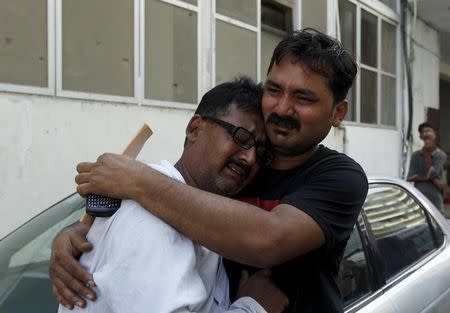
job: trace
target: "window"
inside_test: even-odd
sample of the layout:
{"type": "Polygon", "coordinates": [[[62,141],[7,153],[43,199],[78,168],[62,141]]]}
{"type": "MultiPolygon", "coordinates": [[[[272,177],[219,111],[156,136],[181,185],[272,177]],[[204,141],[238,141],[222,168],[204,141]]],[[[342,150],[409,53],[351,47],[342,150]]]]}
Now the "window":
{"type": "MultiPolygon", "coordinates": [[[[0,89],[31,93],[40,93],[74,98],[168,106],[192,109],[198,102],[198,94],[210,89],[214,85],[234,78],[238,75],[246,75],[257,81],[264,80],[273,50],[280,40],[293,30],[293,8],[295,0],[62,0],[5,0],[0,3],[0,89]]],[[[326,4],[326,0],[321,0],[321,5],[309,8],[314,10],[326,4]]],[[[326,19],[321,21],[326,27],[326,19]]]]}
{"type": "Polygon", "coordinates": [[[131,97],[134,96],[134,11],[133,0],[63,0],[62,7],[62,90],[131,97]]]}
{"type": "Polygon", "coordinates": [[[324,33],[327,33],[327,15],[328,9],[327,4],[327,0],[316,0],[312,1],[310,0],[308,1],[302,1],[301,14],[301,27],[304,28],[311,27],[316,29],[324,33]]]}
{"type": "Polygon", "coordinates": [[[342,43],[357,58],[360,68],[356,83],[349,92],[350,111],[346,119],[350,121],[387,126],[396,126],[397,67],[396,61],[397,55],[397,21],[393,21],[355,1],[339,0],[339,25],[338,29],[342,43]]]}
{"type": "MultiPolygon", "coordinates": [[[[183,8],[157,0],[146,0],[145,7],[145,87],[145,98],[158,100],[191,103],[197,103],[197,14],[194,10],[183,8]]],[[[196,5],[196,1],[185,1],[196,5]]]]}
{"type": "Polygon", "coordinates": [[[234,78],[238,75],[246,75],[256,80],[257,78],[257,36],[258,32],[257,13],[257,8],[258,0],[216,0],[216,75],[215,79],[217,84],[234,78]]]}
{"type": "Polygon", "coordinates": [[[292,29],[293,22],[292,17],[293,0],[248,0],[242,1],[216,0],[216,84],[229,80],[241,74],[247,75],[256,80],[264,81],[273,51],[278,42],[286,36],[292,29]],[[260,4],[260,16],[256,15],[260,4]]]}
{"type": "Polygon", "coordinates": [[[439,246],[443,241],[442,237],[436,229],[437,227],[436,223],[430,222],[431,218],[421,206],[419,206],[415,199],[406,192],[398,187],[390,186],[378,186],[370,188],[364,207],[364,210],[366,215],[383,261],[384,268],[385,280],[389,280],[421,259],[439,246]]]}
{"type": "MultiPolygon", "coordinates": [[[[367,262],[360,235],[357,227],[355,227],[349,238],[341,263],[339,273],[339,285],[342,295],[344,303],[344,307],[356,301],[362,297],[370,293],[369,274],[367,262]]],[[[359,224],[363,223],[361,217],[357,220],[359,224]]]]}
{"type": "MultiPolygon", "coordinates": [[[[344,46],[353,56],[356,55],[357,48],[356,45],[356,5],[346,0],[339,0],[340,20],[340,32],[341,36],[340,40],[344,46]]],[[[346,120],[355,121],[356,119],[356,90],[354,85],[349,91],[347,97],[349,104],[349,108],[348,112],[346,116],[346,120]]]]}
{"type": "Polygon", "coordinates": [[[0,6],[0,83],[23,85],[38,87],[48,87],[48,53],[47,0],[36,0],[32,1],[22,0],[1,0],[0,6]]]}
{"type": "Polygon", "coordinates": [[[292,1],[281,3],[278,1],[269,1],[263,0],[261,4],[261,59],[260,66],[261,80],[264,82],[274,49],[279,42],[292,30],[293,23],[292,18],[292,9],[293,5],[292,1]]]}

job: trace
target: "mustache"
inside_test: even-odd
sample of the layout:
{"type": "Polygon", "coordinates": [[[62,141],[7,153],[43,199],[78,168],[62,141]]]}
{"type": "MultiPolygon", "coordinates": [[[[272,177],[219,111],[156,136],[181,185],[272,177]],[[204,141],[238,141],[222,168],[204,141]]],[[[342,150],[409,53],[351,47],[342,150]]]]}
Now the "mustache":
{"type": "Polygon", "coordinates": [[[274,113],[271,113],[267,119],[267,124],[274,124],[278,126],[285,127],[283,128],[295,129],[299,130],[301,125],[300,126],[300,121],[291,117],[282,117],[277,114],[273,112],[274,113]]]}
{"type": "Polygon", "coordinates": [[[241,162],[237,160],[233,159],[229,159],[227,162],[227,164],[232,164],[242,169],[246,178],[249,176],[251,170],[249,166],[243,162],[241,162]]]}

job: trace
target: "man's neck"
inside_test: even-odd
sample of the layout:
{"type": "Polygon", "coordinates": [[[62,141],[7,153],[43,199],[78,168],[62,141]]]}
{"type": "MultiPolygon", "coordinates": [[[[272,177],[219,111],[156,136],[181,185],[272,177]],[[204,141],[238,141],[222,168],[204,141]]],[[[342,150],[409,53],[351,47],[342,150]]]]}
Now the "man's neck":
{"type": "Polygon", "coordinates": [[[276,153],[273,161],[270,166],[272,169],[281,170],[286,170],[298,167],[302,165],[312,157],[317,150],[319,146],[315,146],[315,147],[302,154],[293,156],[291,155],[287,155],[280,153],[276,153]]]}
{"type": "Polygon", "coordinates": [[[424,146],[423,149],[424,153],[431,153],[437,149],[437,146],[435,145],[431,145],[433,146],[424,146]]]}
{"type": "Polygon", "coordinates": [[[179,171],[186,183],[186,184],[191,186],[196,187],[196,185],[189,171],[185,165],[182,158],[175,163],[174,167],[179,171]]]}

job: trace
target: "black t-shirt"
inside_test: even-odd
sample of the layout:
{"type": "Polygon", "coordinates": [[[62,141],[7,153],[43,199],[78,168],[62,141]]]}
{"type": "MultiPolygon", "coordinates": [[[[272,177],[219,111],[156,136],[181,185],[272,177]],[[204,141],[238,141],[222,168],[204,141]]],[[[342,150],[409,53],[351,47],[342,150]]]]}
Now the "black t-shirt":
{"type": "MultiPolygon", "coordinates": [[[[342,300],[337,281],[339,266],[345,246],[359,214],[367,194],[368,186],[367,178],[362,168],[354,160],[347,156],[320,145],[312,157],[300,167],[286,170],[265,169],[256,177],[254,181],[242,194],[241,199],[270,210],[278,204],[288,204],[298,208],[312,217],[320,226],[326,237],[326,244],[317,249],[278,266],[272,269],[274,279],[289,298],[290,304],[286,312],[318,313],[337,312],[343,312],[342,300]]],[[[230,280],[231,294],[235,295],[242,267],[238,264],[227,260],[225,264],[230,280]]]]}

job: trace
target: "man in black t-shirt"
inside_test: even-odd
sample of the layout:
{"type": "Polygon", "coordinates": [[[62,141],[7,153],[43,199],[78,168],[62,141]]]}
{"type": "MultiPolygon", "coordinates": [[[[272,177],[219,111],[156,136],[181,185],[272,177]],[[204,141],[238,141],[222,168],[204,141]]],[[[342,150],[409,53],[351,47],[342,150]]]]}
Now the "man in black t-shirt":
{"type": "MultiPolygon", "coordinates": [[[[346,242],[353,228],[366,196],[368,187],[367,178],[359,165],[348,157],[319,145],[331,129],[340,125],[348,109],[346,95],[357,73],[356,63],[338,41],[315,30],[308,29],[292,33],[278,44],[272,57],[264,86],[262,105],[266,131],[276,155],[269,169],[264,169],[245,194],[255,205],[212,194],[178,183],[121,155],[108,155],[107,162],[84,163],[77,178],[79,194],[86,195],[90,193],[135,200],[145,208],[195,241],[230,260],[258,268],[274,268],[274,277],[291,300],[287,312],[319,313],[344,311],[337,283],[338,268],[346,242]],[[261,210],[257,205],[270,210],[261,210]]],[[[230,160],[216,173],[220,184],[246,175],[246,159],[230,160]]],[[[73,273],[80,282],[86,283],[90,276],[75,265],[73,273]]],[[[88,291],[85,287],[74,290],[80,294],[88,291]]],[[[230,270],[231,282],[236,281],[230,270]]]]}
{"type": "MultiPolygon", "coordinates": [[[[345,155],[319,145],[312,157],[306,162],[298,167],[284,170],[279,170],[268,168],[261,171],[254,181],[241,195],[240,200],[248,202],[270,211],[279,204],[287,204],[298,208],[313,218],[320,226],[326,237],[326,244],[313,251],[273,268],[273,277],[277,283],[290,300],[289,312],[342,312],[342,302],[337,280],[339,265],[346,243],[362,205],[361,201],[365,198],[367,183],[364,172],[358,164],[345,155]]],[[[243,266],[227,259],[225,263],[230,281],[231,295],[235,294],[243,266]]],[[[255,270],[244,266],[249,271],[255,270]]]]}

